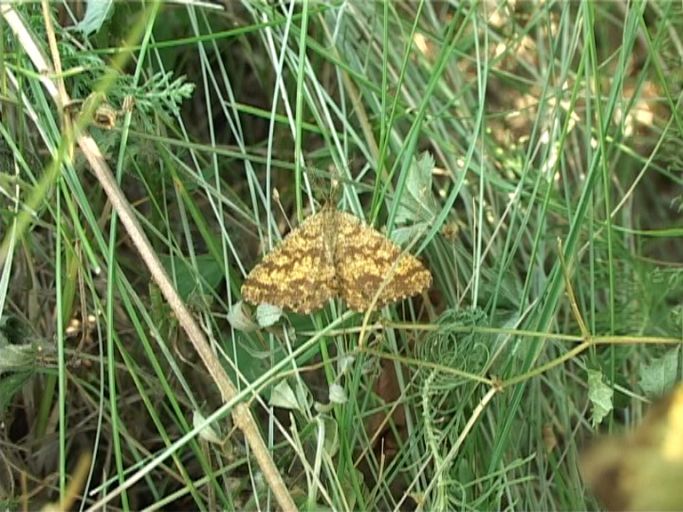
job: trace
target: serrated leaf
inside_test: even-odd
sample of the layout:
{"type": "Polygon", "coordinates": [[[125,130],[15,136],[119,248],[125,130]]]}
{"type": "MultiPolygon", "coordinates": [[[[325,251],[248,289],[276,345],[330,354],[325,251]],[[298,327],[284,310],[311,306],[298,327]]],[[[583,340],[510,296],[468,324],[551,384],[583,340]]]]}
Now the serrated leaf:
{"type": "MultiPolygon", "coordinates": [[[[222,441],[216,432],[210,424],[200,430],[199,435],[200,437],[208,442],[220,445],[222,444],[222,441]]],[[[196,409],[193,413],[193,427],[197,428],[196,427],[201,424],[205,421],[205,417],[199,412],[196,409]]]]}
{"type": "Polygon", "coordinates": [[[318,417],[318,422],[324,425],[324,432],[323,447],[329,458],[334,458],[339,448],[339,436],[337,423],[333,418],[326,416],[318,417]]]}
{"type": "Polygon", "coordinates": [[[401,247],[405,247],[412,243],[426,232],[430,226],[430,222],[416,222],[407,226],[399,227],[392,230],[391,235],[391,239],[401,247]]]}
{"type": "Polygon", "coordinates": [[[339,364],[339,375],[343,375],[350,371],[355,361],[355,357],[347,354],[341,357],[339,364]]]}
{"type": "Polygon", "coordinates": [[[80,31],[86,35],[86,36],[99,30],[109,15],[113,6],[113,0],[89,0],[86,4],[86,9],[84,17],[80,22],[73,26],[73,29],[80,31]]]}
{"type": "Polygon", "coordinates": [[[0,347],[0,374],[8,370],[15,370],[28,367],[33,366],[37,356],[37,351],[35,345],[19,345],[7,344],[0,347]]]}
{"type": "Polygon", "coordinates": [[[657,397],[667,392],[673,387],[677,380],[680,347],[675,347],[660,357],[652,360],[648,363],[639,366],[639,384],[647,396],[652,397],[657,397]]]}
{"type": "Polygon", "coordinates": [[[435,164],[432,155],[424,151],[411,167],[408,171],[408,175],[406,179],[406,193],[401,198],[401,202],[397,210],[396,221],[398,224],[432,220],[438,211],[437,201],[434,196],[432,186],[432,173],[435,164]]]}
{"type": "Polygon", "coordinates": [[[329,399],[331,403],[342,404],[346,403],[348,401],[348,397],[343,387],[336,383],[333,383],[329,389],[329,399]]]}
{"type": "Polygon", "coordinates": [[[258,304],[256,312],[256,319],[259,326],[263,328],[271,326],[278,322],[282,315],[282,309],[281,307],[269,304],[258,304]]]}
{"type": "Polygon", "coordinates": [[[592,405],[592,423],[594,427],[600,424],[604,418],[613,408],[613,389],[604,382],[602,372],[592,370],[588,370],[588,397],[592,405]]]}
{"type": "Polygon", "coordinates": [[[252,332],[258,328],[256,324],[251,319],[244,309],[243,301],[239,301],[232,305],[227,315],[227,320],[234,329],[245,332],[252,332]]]}
{"type": "Polygon", "coordinates": [[[299,404],[293,391],[285,379],[276,384],[271,392],[270,405],[286,409],[295,410],[300,410],[299,404]]]}

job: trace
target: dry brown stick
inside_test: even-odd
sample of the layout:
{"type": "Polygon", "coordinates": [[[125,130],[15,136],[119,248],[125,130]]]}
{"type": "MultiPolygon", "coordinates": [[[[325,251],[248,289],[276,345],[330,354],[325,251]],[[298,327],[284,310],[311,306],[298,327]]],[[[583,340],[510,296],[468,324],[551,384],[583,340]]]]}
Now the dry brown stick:
{"type": "MultiPolygon", "coordinates": [[[[219,389],[224,403],[231,400],[238,394],[236,389],[210,347],[201,329],[179,296],[137,220],[133,211],[120,189],[102,156],[98,146],[90,136],[81,134],[77,136],[77,142],[130,237],[158,286],[219,389]]],[[[295,505],[279,473],[261,436],[257,425],[247,406],[243,403],[236,405],[232,414],[235,425],[243,432],[280,506],[285,510],[297,510],[295,505]]]]}
{"type": "MultiPolygon", "coordinates": [[[[153,279],[166,299],[220,391],[223,402],[229,402],[237,396],[237,390],[212,350],[203,332],[179,296],[138,221],[132,208],[118,185],[97,144],[90,136],[76,130],[76,141],[83,153],[141,257],[147,266],[153,279]]],[[[236,405],[232,413],[234,423],[243,433],[263,473],[281,508],[286,511],[295,511],[296,507],[261,435],[258,427],[247,405],[242,403],[236,405]]],[[[41,71],[52,69],[48,64],[21,18],[11,5],[5,5],[0,8],[0,12],[23,45],[36,68],[41,71]]],[[[47,88],[54,101],[59,105],[68,100],[65,90],[57,87],[53,80],[43,74],[42,81],[52,83],[47,88]]],[[[135,479],[130,479],[114,491],[121,491],[135,483],[135,479]]],[[[138,473],[138,479],[145,475],[138,473]]],[[[101,500],[98,505],[105,504],[101,500]]]]}

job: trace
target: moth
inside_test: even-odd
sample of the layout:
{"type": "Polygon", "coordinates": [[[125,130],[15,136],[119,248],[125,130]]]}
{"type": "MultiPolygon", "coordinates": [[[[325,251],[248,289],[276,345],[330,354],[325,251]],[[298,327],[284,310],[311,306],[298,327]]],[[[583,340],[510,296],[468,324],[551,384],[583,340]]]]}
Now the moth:
{"type": "Polygon", "coordinates": [[[431,272],[415,257],[402,251],[397,245],[353,215],[339,211],[331,206],[325,206],[322,210],[306,219],[298,228],[291,231],[277,247],[263,258],[248,275],[241,289],[243,299],[252,304],[268,303],[300,313],[309,313],[322,307],[330,299],[341,297],[352,310],[362,311],[383,306],[423,292],[432,284],[431,272]]]}

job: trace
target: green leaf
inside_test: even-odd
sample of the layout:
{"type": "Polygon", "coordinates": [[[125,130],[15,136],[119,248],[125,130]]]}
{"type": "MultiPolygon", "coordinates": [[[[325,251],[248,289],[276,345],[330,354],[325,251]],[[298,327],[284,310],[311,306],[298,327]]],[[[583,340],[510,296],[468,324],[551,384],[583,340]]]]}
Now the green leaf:
{"type": "MultiPolygon", "coordinates": [[[[210,443],[221,445],[222,441],[218,434],[212,425],[208,425],[201,429],[199,433],[199,437],[210,443]]],[[[193,410],[193,416],[192,423],[195,428],[204,422],[206,417],[197,410],[193,410]]]]}
{"type": "Polygon", "coordinates": [[[271,326],[275,324],[279,320],[282,315],[282,308],[278,306],[267,304],[261,304],[257,306],[256,315],[257,322],[259,326],[263,328],[271,326]]]}
{"type": "Polygon", "coordinates": [[[322,428],[319,428],[319,434],[323,433],[323,449],[326,453],[328,457],[333,458],[337,454],[339,447],[339,435],[337,422],[332,418],[325,415],[321,415],[316,418],[317,423],[322,428]]]}
{"type": "Polygon", "coordinates": [[[348,397],[343,387],[336,383],[334,383],[330,386],[329,393],[329,399],[331,403],[340,404],[344,404],[348,401],[348,397]]]}
{"type": "Polygon", "coordinates": [[[600,424],[605,417],[613,408],[613,389],[604,382],[602,371],[588,370],[588,397],[593,406],[592,413],[592,423],[594,428],[600,424]]]}
{"type": "Polygon", "coordinates": [[[680,345],[666,352],[663,356],[653,359],[650,363],[639,366],[639,385],[648,397],[653,397],[660,396],[669,391],[677,381],[677,372],[680,349],[680,345]]]}
{"type": "Polygon", "coordinates": [[[430,153],[424,151],[408,172],[406,183],[406,193],[400,199],[401,202],[397,210],[396,219],[396,224],[411,223],[418,221],[431,221],[439,210],[438,205],[432,190],[432,172],[434,168],[434,159],[430,153]]]}
{"type": "Polygon", "coordinates": [[[270,405],[286,409],[295,410],[301,410],[300,404],[298,402],[295,394],[285,379],[276,384],[272,391],[270,401],[270,405]]]}
{"type": "Polygon", "coordinates": [[[239,301],[233,305],[228,312],[227,319],[232,327],[237,330],[247,332],[251,332],[257,329],[257,326],[246,313],[243,305],[243,301],[239,301]]]}
{"type": "Polygon", "coordinates": [[[184,257],[180,257],[164,255],[159,256],[164,267],[170,275],[174,277],[177,290],[181,298],[186,302],[191,294],[199,288],[201,282],[205,289],[215,289],[225,274],[224,270],[220,264],[209,254],[202,254],[195,257],[196,266],[193,266],[191,260],[184,257]]]}
{"type": "Polygon", "coordinates": [[[5,371],[11,370],[24,369],[28,367],[33,367],[37,356],[38,352],[35,346],[30,344],[22,345],[7,344],[3,346],[0,346],[0,375],[5,371]]]}
{"type": "Polygon", "coordinates": [[[426,222],[417,222],[403,227],[395,228],[391,233],[391,240],[401,247],[405,247],[409,244],[413,242],[428,230],[430,223],[425,221],[426,222]]]}
{"type": "Polygon", "coordinates": [[[74,29],[83,32],[86,36],[99,30],[111,12],[113,5],[113,0],[89,0],[86,4],[86,10],[83,19],[72,28],[74,29]]]}

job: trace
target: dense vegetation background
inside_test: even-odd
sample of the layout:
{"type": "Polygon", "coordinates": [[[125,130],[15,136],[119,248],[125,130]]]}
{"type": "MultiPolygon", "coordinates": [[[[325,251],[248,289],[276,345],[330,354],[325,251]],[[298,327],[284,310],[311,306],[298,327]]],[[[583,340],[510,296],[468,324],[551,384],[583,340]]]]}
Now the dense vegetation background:
{"type": "MultiPolygon", "coordinates": [[[[134,509],[332,508],[337,509],[585,509],[599,506],[587,488],[621,490],[617,469],[648,457],[618,440],[597,469],[580,457],[596,434],[617,434],[638,423],[647,404],[681,380],[683,312],[682,180],[683,10],[676,2],[422,2],[414,1],[226,2],[2,3],[0,15],[0,507],[35,509],[48,502],[63,507],[134,509]],[[434,277],[428,293],[366,315],[350,312],[339,299],[308,316],[240,303],[240,287],[246,274],[281,237],[328,201],[360,217],[423,261],[434,277]]],[[[628,492],[654,483],[638,476],[628,492]]]]}

